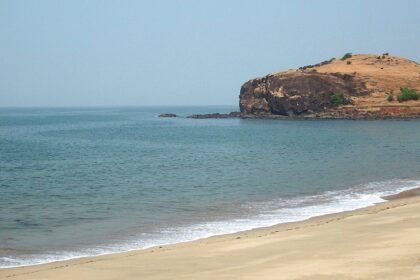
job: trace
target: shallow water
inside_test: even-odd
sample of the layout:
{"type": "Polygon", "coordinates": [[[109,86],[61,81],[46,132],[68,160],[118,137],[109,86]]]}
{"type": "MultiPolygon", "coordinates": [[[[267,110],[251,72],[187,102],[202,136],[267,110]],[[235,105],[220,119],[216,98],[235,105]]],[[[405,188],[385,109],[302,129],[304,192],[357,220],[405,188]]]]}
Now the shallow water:
{"type": "Polygon", "coordinates": [[[320,120],[312,121],[216,119],[198,120],[183,118],[157,118],[158,113],[173,112],[183,116],[195,113],[228,112],[237,109],[226,107],[150,107],[146,108],[90,108],[0,109],[0,267],[18,266],[91,255],[135,249],[189,240],[279,223],[305,219],[312,216],[358,208],[382,201],[381,196],[420,186],[420,121],[377,120],[373,121],[320,120]]]}

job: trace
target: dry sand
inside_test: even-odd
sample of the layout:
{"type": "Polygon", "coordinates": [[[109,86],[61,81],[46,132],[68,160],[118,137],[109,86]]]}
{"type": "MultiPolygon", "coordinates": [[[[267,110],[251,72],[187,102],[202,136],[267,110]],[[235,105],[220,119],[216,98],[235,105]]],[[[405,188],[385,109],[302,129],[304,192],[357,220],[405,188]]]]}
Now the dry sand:
{"type": "Polygon", "coordinates": [[[29,279],[33,280],[80,279],[100,280],[115,279],[336,279],[420,279],[420,202],[419,191],[411,191],[395,197],[391,201],[363,209],[315,218],[302,222],[286,224],[229,235],[220,236],[196,241],[118,254],[72,260],[28,267],[0,270],[0,279],[29,279]]]}

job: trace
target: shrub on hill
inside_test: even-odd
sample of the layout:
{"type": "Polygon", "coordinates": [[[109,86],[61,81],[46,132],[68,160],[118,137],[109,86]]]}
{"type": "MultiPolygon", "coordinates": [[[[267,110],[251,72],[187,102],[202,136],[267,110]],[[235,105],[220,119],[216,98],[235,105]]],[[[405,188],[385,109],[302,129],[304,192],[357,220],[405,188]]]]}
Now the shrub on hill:
{"type": "Polygon", "coordinates": [[[387,98],[387,101],[390,102],[394,101],[394,96],[393,95],[389,95],[387,98]]]}
{"type": "Polygon", "coordinates": [[[410,100],[416,100],[420,99],[420,93],[417,92],[413,89],[405,88],[401,88],[400,91],[401,92],[398,96],[397,98],[399,102],[402,102],[410,100]]]}
{"type": "Polygon", "coordinates": [[[344,104],[345,100],[343,95],[340,93],[335,93],[331,95],[330,99],[331,103],[335,106],[339,106],[344,104]]]}
{"type": "Polygon", "coordinates": [[[352,57],[352,53],[348,53],[344,54],[344,55],[341,59],[341,60],[345,60],[351,58],[352,57]]]}

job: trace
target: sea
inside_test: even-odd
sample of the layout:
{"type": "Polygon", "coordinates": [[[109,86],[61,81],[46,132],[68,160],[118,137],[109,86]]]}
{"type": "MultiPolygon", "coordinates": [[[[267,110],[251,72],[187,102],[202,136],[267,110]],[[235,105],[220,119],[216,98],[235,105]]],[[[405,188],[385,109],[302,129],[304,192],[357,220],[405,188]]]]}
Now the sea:
{"type": "Polygon", "coordinates": [[[304,220],[315,216],[360,208],[385,201],[382,197],[420,186],[420,120],[272,120],[250,119],[190,119],[185,116],[199,113],[228,112],[238,110],[236,106],[215,106],[211,107],[118,107],[86,108],[0,108],[0,268],[24,266],[82,257],[147,248],[154,246],[177,243],[283,223],[304,220]],[[159,113],[177,113],[178,118],[158,118],[159,113]]]}

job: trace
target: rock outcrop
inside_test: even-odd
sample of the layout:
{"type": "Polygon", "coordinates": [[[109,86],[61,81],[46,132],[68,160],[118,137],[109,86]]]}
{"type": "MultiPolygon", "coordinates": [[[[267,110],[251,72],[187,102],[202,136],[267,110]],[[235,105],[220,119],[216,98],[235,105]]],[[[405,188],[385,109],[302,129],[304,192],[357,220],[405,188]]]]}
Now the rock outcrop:
{"type": "Polygon", "coordinates": [[[411,101],[400,103],[396,99],[401,87],[407,87],[420,91],[420,65],[413,61],[385,54],[380,56],[376,55],[355,55],[344,60],[331,60],[297,69],[268,75],[264,77],[251,80],[247,82],[242,86],[240,94],[240,109],[243,117],[250,117],[254,116],[263,117],[277,116],[310,117],[343,117],[347,118],[370,117],[391,117],[420,116],[420,101],[411,101]],[[387,98],[391,95],[396,98],[387,98]]]}

